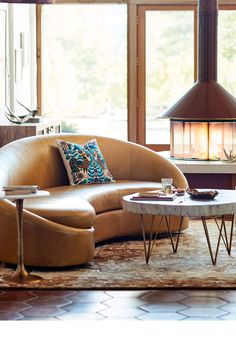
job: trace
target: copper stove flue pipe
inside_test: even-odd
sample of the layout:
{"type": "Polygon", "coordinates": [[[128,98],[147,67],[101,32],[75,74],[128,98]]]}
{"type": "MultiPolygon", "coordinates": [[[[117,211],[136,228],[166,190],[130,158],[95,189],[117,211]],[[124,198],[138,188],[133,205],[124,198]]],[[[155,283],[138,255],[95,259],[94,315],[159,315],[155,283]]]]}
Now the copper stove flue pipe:
{"type": "Polygon", "coordinates": [[[218,21],[218,0],[198,0],[198,20],[199,18],[198,27],[198,81],[206,82],[211,81],[217,81],[217,43],[218,21]]]}

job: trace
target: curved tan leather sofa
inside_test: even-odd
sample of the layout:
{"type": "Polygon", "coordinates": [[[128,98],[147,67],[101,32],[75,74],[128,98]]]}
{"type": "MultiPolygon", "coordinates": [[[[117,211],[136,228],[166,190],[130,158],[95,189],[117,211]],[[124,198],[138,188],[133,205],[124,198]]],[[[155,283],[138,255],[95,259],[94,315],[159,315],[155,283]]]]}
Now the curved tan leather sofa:
{"type": "MultiPolygon", "coordinates": [[[[0,149],[0,186],[7,185],[38,184],[40,188],[50,191],[50,197],[28,199],[24,201],[24,238],[25,264],[35,266],[54,267],[75,265],[87,262],[93,258],[95,243],[119,236],[136,235],[141,233],[139,216],[122,210],[122,196],[139,191],[150,190],[160,187],[160,181],[162,177],[172,177],[174,185],[178,187],[187,188],[187,182],[181,171],[173,164],[156,153],[142,146],[132,143],[105,137],[80,135],[75,134],[51,135],[26,138],[15,141],[5,146],[0,149]],[[116,183],[70,186],[61,156],[56,145],[56,139],[82,144],[95,137],[116,183]]],[[[10,263],[17,263],[17,244],[15,206],[11,201],[3,200],[0,204],[0,261],[10,263]]],[[[176,230],[179,219],[172,216],[172,230],[176,230]]],[[[188,219],[186,218],[183,224],[183,229],[188,227],[188,219]]],[[[148,230],[150,220],[148,216],[145,223],[148,230]]],[[[166,232],[166,226],[162,224],[161,231],[166,232]]]]}

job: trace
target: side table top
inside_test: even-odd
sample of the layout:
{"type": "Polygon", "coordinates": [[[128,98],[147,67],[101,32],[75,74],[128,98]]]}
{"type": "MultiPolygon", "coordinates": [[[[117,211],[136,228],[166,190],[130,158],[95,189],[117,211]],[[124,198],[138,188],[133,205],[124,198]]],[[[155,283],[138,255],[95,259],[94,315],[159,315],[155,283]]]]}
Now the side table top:
{"type": "Polygon", "coordinates": [[[3,199],[13,200],[22,199],[32,198],[48,196],[51,194],[47,191],[41,190],[38,191],[34,193],[27,194],[23,194],[7,195],[6,196],[5,192],[0,192],[0,197],[1,201],[3,199]]]}
{"type": "Polygon", "coordinates": [[[192,217],[211,216],[217,216],[236,213],[236,190],[218,190],[219,194],[212,200],[196,200],[192,199],[186,192],[184,196],[178,197],[173,201],[149,201],[131,200],[133,195],[130,195],[123,197],[123,209],[132,212],[141,214],[162,215],[167,215],[188,216],[192,217]]]}

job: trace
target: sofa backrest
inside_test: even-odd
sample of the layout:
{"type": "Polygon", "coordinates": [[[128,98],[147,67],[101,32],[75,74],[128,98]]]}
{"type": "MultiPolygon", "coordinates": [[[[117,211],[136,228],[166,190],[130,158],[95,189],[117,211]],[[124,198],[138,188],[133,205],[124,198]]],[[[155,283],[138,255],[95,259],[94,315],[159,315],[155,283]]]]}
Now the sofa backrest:
{"type": "Polygon", "coordinates": [[[11,184],[37,184],[42,188],[46,188],[69,184],[68,178],[66,172],[61,156],[56,144],[56,139],[82,144],[92,139],[96,138],[101,151],[106,161],[108,168],[115,179],[122,179],[150,181],[160,181],[161,177],[171,176],[178,185],[184,187],[187,183],[182,173],[176,166],[153,151],[137,144],[106,137],[63,133],[61,134],[53,134],[45,136],[38,136],[21,139],[13,142],[0,148],[0,186],[11,184]]]}

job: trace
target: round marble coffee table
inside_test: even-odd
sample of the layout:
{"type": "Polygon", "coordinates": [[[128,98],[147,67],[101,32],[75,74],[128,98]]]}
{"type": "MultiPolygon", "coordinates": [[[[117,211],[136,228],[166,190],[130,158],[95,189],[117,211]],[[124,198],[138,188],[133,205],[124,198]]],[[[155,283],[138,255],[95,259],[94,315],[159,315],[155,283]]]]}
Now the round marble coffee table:
{"type": "Polygon", "coordinates": [[[154,244],[158,234],[158,230],[153,231],[153,226],[148,239],[144,227],[143,216],[147,214],[152,215],[152,225],[155,215],[161,216],[159,226],[163,219],[165,220],[168,230],[172,246],[174,252],[177,252],[183,219],[184,216],[195,217],[200,217],[202,222],[211,258],[212,264],[215,265],[217,258],[220,242],[222,239],[229,256],[231,251],[233,233],[234,219],[234,215],[236,212],[236,190],[218,190],[219,193],[214,200],[194,200],[186,193],[184,196],[178,197],[173,201],[149,201],[131,200],[134,195],[130,195],[123,197],[123,209],[127,211],[140,214],[141,223],[143,232],[144,247],[146,264],[149,261],[154,244]],[[207,223],[207,218],[213,217],[219,231],[215,255],[213,253],[207,223]],[[180,223],[176,241],[175,243],[170,229],[169,216],[180,216],[180,223]],[[225,220],[225,215],[231,215],[231,222],[230,235],[227,235],[225,220]]]}

